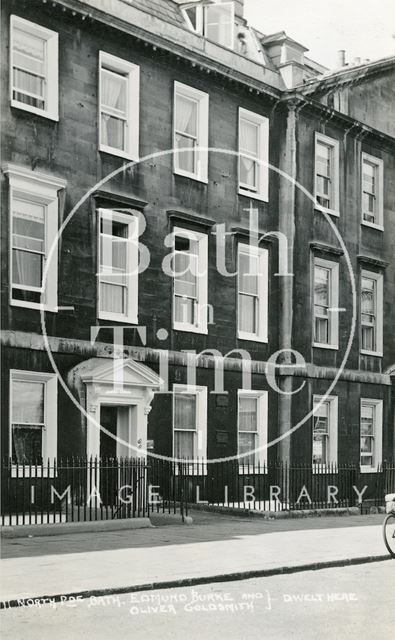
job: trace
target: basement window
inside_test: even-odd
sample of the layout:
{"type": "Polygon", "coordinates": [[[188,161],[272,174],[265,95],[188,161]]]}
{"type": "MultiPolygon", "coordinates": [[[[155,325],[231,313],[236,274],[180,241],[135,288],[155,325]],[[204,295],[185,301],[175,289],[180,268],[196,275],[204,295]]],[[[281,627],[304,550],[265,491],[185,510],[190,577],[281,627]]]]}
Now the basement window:
{"type": "Polygon", "coordinates": [[[228,48],[233,48],[234,44],[234,2],[224,2],[226,3],[192,4],[183,8],[182,11],[187,24],[191,31],[203,36],[216,43],[228,48]]]}

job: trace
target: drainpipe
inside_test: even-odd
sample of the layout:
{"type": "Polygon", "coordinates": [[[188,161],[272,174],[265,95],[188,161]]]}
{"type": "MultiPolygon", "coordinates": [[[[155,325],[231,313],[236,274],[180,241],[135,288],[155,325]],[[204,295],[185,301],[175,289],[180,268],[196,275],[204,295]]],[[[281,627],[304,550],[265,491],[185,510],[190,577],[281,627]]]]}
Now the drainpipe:
{"type": "MultiPolygon", "coordinates": [[[[280,177],[279,202],[279,231],[286,236],[288,243],[288,271],[292,274],[294,266],[295,209],[295,185],[288,179],[280,177]]],[[[287,350],[292,349],[293,301],[294,278],[290,276],[281,276],[279,287],[280,294],[279,325],[279,350],[287,350]]],[[[296,180],[296,105],[289,102],[286,126],[286,133],[280,158],[280,169],[290,177],[296,180]]],[[[293,376],[285,375],[279,379],[279,388],[286,393],[279,394],[278,409],[278,418],[279,436],[285,434],[292,425],[292,392],[293,376]]],[[[284,463],[290,464],[291,448],[291,437],[287,436],[279,442],[278,451],[280,460],[284,463]]],[[[283,365],[292,364],[291,355],[288,350],[279,360],[283,365]]]]}

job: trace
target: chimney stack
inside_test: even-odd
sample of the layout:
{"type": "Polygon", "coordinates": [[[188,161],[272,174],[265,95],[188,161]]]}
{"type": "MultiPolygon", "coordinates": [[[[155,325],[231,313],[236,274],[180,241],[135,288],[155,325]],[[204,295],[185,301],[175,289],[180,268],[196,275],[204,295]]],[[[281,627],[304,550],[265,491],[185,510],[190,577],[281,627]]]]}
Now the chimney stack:
{"type": "Polygon", "coordinates": [[[344,67],[346,63],[345,55],[346,53],[344,49],[338,51],[338,56],[337,65],[340,69],[340,67],[344,67]]]}

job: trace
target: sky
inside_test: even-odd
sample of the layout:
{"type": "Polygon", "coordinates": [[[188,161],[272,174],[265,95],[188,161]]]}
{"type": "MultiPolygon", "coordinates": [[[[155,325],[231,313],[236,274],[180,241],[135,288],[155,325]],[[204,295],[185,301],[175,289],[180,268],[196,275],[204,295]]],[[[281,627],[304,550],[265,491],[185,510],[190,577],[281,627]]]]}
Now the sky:
{"type": "Polygon", "coordinates": [[[307,56],[330,68],[337,67],[337,50],[346,49],[346,62],[352,62],[356,57],[372,60],[395,55],[395,0],[245,0],[245,16],[249,23],[257,28],[266,35],[284,30],[287,34],[308,48],[307,56]]]}

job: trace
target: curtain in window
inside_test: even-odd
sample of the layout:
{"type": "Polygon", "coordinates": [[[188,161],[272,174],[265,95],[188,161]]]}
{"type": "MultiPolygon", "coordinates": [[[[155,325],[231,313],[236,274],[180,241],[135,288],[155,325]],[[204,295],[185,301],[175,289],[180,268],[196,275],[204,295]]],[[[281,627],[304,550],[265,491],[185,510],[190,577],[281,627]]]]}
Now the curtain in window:
{"type": "Polygon", "coordinates": [[[195,173],[196,165],[195,149],[197,142],[197,123],[198,105],[197,101],[178,94],[176,98],[176,144],[178,148],[183,148],[188,149],[177,154],[177,160],[179,168],[190,173],[195,173]]]}
{"type": "Polygon", "coordinates": [[[207,5],[205,8],[205,36],[210,39],[228,48],[233,48],[233,43],[232,39],[233,35],[233,26],[234,18],[233,3],[230,2],[223,5],[218,3],[213,5],[207,5]]]}
{"type": "Polygon", "coordinates": [[[240,119],[240,138],[239,142],[240,150],[240,182],[253,188],[256,188],[257,164],[254,158],[258,158],[258,126],[246,120],[240,119]]]}
{"type": "Polygon", "coordinates": [[[13,457],[20,463],[38,462],[42,455],[42,430],[44,426],[44,408],[45,384],[41,382],[17,381],[12,381],[12,404],[11,408],[12,420],[12,445],[13,457]]]}
{"type": "Polygon", "coordinates": [[[315,411],[313,418],[313,464],[327,464],[329,460],[329,404],[325,402],[315,411]]]}
{"type": "Polygon", "coordinates": [[[192,394],[181,393],[175,395],[174,404],[174,440],[174,444],[175,456],[179,458],[194,458],[194,446],[196,430],[196,396],[192,394]]]}
{"type": "Polygon", "coordinates": [[[40,108],[44,108],[45,104],[44,100],[45,82],[45,59],[46,43],[43,39],[18,29],[14,29],[13,36],[13,85],[14,89],[13,94],[14,99],[24,103],[40,108]]]}
{"type": "Polygon", "coordinates": [[[241,331],[253,334],[257,333],[258,325],[258,257],[240,252],[239,255],[239,327],[241,331]]]}
{"type": "Polygon", "coordinates": [[[330,270],[316,266],[314,270],[314,297],[315,319],[315,341],[321,343],[329,343],[329,314],[328,310],[330,305],[330,270]]]}
{"type": "MultiPolygon", "coordinates": [[[[257,398],[239,397],[239,455],[253,450],[257,448],[257,432],[258,428],[257,419],[257,398]]],[[[248,464],[252,465],[255,464],[255,453],[253,453],[248,456],[243,457],[240,462],[245,465],[248,464]]]]}
{"type": "Polygon", "coordinates": [[[36,464],[41,462],[42,456],[42,438],[43,432],[42,427],[29,427],[14,425],[12,431],[12,458],[19,464],[36,464]]]}
{"type": "Polygon", "coordinates": [[[126,93],[127,81],[126,77],[112,72],[106,69],[102,69],[101,74],[101,103],[102,109],[101,120],[102,130],[101,128],[102,143],[107,146],[123,150],[125,150],[126,101],[126,93]]]}
{"type": "Polygon", "coordinates": [[[360,429],[361,451],[361,464],[369,466],[373,466],[374,436],[374,420],[375,410],[372,405],[362,404],[361,409],[361,425],[360,429]]]}
{"type": "Polygon", "coordinates": [[[14,197],[13,206],[13,220],[12,224],[13,242],[12,261],[13,259],[13,284],[16,285],[34,287],[40,288],[42,283],[42,272],[45,247],[45,207],[36,203],[19,200],[14,197]]]}
{"type": "MultiPolygon", "coordinates": [[[[100,253],[101,257],[100,271],[101,289],[100,294],[101,310],[107,312],[125,314],[127,303],[126,299],[127,293],[127,225],[116,225],[116,230],[110,222],[110,232],[119,234],[117,236],[101,234],[101,249],[100,253]]],[[[104,228],[107,231],[106,225],[104,228]]]]}

